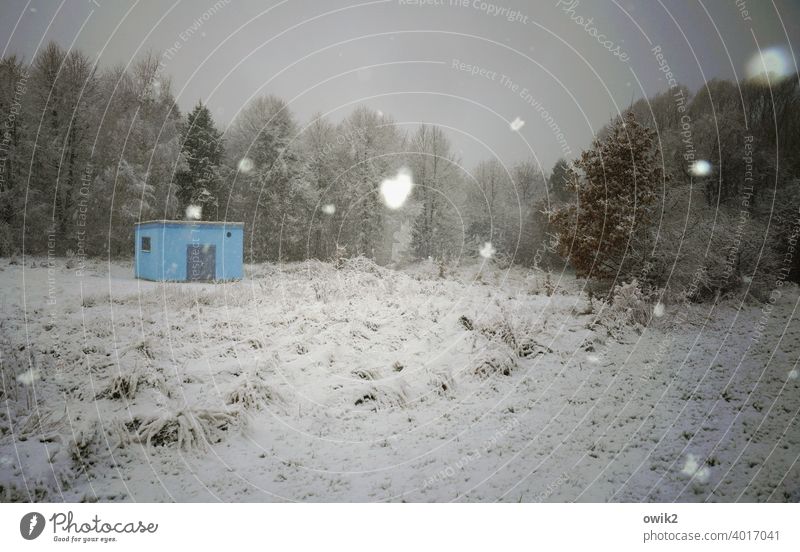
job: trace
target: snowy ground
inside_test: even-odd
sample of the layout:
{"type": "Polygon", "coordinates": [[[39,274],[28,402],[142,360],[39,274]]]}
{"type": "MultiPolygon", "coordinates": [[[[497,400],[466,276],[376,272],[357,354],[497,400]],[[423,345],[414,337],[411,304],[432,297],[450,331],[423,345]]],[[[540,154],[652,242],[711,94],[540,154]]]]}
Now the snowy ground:
{"type": "Polygon", "coordinates": [[[339,270],[322,263],[250,266],[245,282],[218,285],[162,284],[133,280],[130,266],[93,262],[80,278],[58,258],[53,269],[27,258],[25,267],[0,260],[2,383],[0,423],[0,500],[217,501],[800,501],[800,381],[797,377],[800,331],[797,290],[785,288],[771,311],[755,304],[671,305],[646,328],[620,325],[625,315],[590,303],[575,278],[477,264],[448,271],[442,278],[437,267],[418,265],[399,273],[358,260],[339,270]]]}

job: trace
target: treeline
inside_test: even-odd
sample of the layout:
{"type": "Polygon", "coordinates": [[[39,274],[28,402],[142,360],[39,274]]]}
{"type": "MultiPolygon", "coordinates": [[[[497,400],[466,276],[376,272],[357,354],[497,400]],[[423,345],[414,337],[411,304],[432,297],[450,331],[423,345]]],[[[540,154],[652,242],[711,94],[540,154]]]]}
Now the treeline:
{"type": "Polygon", "coordinates": [[[554,210],[548,226],[558,238],[557,251],[584,275],[606,281],[637,281],[653,290],[665,290],[696,301],[743,289],[764,301],[785,282],[800,282],[800,253],[796,250],[800,221],[800,82],[797,75],[779,79],[773,75],[735,83],[713,79],[693,95],[686,87],[676,87],[652,98],[640,100],[599,132],[594,144],[562,173],[572,198],[554,210]]]}
{"type": "Polygon", "coordinates": [[[244,108],[227,129],[220,129],[202,102],[187,114],[180,113],[157,56],[147,55],[129,66],[98,70],[85,55],[50,44],[28,65],[14,56],[0,60],[0,255],[16,253],[129,257],[133,250],[133,225],[137,220],[186,218],[187,208],[204,219],[245,221],[247,261],[323,259],[362,255],[383,262],[433,258],[441,261],[475,255],[489,241],[496,261],[561,270],[567,262],[582,276],[605,281],[638,281],[653,289],[673,288],[699,299],[753,284],[768,290],[781,281],[800,280],[800,256],[794,253],[800,214],[800,87],[797,75],[779,80],[712,81],[695,93],[681,86],[635,104],[599,132],[594,144],[576,160],[559,160],[547,175],[531,161],[508,167],[493,159],[465,168],[442,129],[436,126],[402,127],[385,114],[360,106],[337,125],[319,115],[301,123],[282,99],[265,95],[244,108]],[[383,206],[379,184],[404,169],[411,171],[415,185],[407,205],[395,212],[383,206]]]}
{"type": "Polygon", "coordinates": [[[4,127],[0,189],[0,255],[17,253],[125,257],[133,252],[133,225],[137,220],[186,218],[188,206],[203,219],[245,221],[247,260],[292,260],[362,255],[383,262],[424,258],[447,259],[460,254],[476,255],[484,241],[491,241],[500,257],[533,262],[534,202],[546,196],[543,173],[528,162],[509,168],[492,159],[466,171],[439,127],[402,128],[382,113],[360,106],[338,125],[319,115],[301,124],[283,100],[270,95],[248,104],[223,133],[203,103],[181,115],[156,56],[148,55],[129,66],[98,70],[85,55],[50,44],[29,65],[12,56],[0,61],[0,114],[4,127]],[[412,196],[402,210],[388,211],[381,202],[379,185],[403,168],[411,170],[415,183],[412,196]]]}

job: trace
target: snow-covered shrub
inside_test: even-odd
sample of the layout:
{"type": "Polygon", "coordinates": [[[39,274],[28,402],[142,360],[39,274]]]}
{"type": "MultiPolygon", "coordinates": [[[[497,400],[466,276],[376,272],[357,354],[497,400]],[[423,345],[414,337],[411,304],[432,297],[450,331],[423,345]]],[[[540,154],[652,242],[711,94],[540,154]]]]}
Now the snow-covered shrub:
{"type": "Polygon", "coordinates": [[[67,448],[70,458],[74,466],[85,471],[95,464],[95,459],[99,446],[98,424],[94,423],[86,427],[73,429],[72,433],[72,437],[69,441],[67,448]]]}
{"type": "Polygon", "coordinates": [[[83,294],[83,296],[81,304],[83,308],[91,308],[97,305],[101,300],[99,296],[92,294],[83,294]]]}
{"type": "Polygon", "coordinates": [[[350,271],[372,274],[379,277],[383,277],[388,273],[387,269],[382,268],[373,261],[372,260],[362,256],[348,258],[343,261],[343,269],[350,271]]]}
{"type": "Polygon", "coordinates": [[[709,206],[692,198],[690,189],[680,188],[669,193],[667,200],[669,207],[658,229],[658,240],[648,261],[647,269],[638,278],[646,288],[665,289],[667,299],[675,302],[706,300],[736,292],[744,287],[759,300],[767,300],[783,260],[775,248],[783,241],[772,232],[778,226],[773,224],[768,227],[765,221],[737,208],[722,206],[709,206]]]}
{"type": "Polygon", "coordinates": [[[647,324],[650,318],[650,306],[648,298],[642,291],[638,283],[635,279],[632,281],[615,287],[612,300],[613,307],[617,312],[625,314],[632,323],[643,325],[647,324]]]}
{"type": "Polygon", "coordinates": [[[244,422],[244,418],[239,410],[224,410],[190,409],[186,408],[141,420],[136,420],[131,426],[135,433],[134,440],[150,447],[154,447],[175,445],[182,450],[205,450],[208,443],[218,443],[222,438],[222,434],[229,429],[241,426],[244,422]]]}
{"type": "Polygon", "coordinates": [[[517,366],[516,357],[505,347],[501,347],[496,344],[491,344],[479,352],[479,353],[471,364],[469,371],[480,378],[486,378],[499,375],[510,376],[512,372],[517,366]]]}
{"type": "Polygon", "coordinates": [[[359,389],[356,394],[353,404],[373,411],[377,411],[406,406],[409,400],[407,386],[404,382],[400,381],[392,384],[375,384],[359,389]]]}
{"type": "Polygon", "coordinates": [[[421,260],[418,265],[418,268],[420,275],[428,279],[432,279],[438,277],[439,272],[439,268],[438,263],[430,256],[426,258],[421,260]]]}
{"type": "Polygon", "coordinates": [[[41,408],[34,408],[24,421],[14,428],[16,437],[36,437],[46,440],[50,439],[54,436],[60,434],[61,430],[65,427],[67,419],[67,415],[66,411],[59,415],[51,410],[46,411],[41,408]]]}
{"type": "Polygon", "coordinates": [[[335,293],[335,287],[330,279],[324,278],[314,279],[310,284],[311,288],[313,291],[317,301],[328,302],[335,293]]]}
{"type": "Polygon", "coordinates": [[[266,383],[262,377],[254,371],[246,371],[239,379],[236,385],[226,396],[226,404],[240,406],[246,410],[261,410],[264,406],[278,402],[283,402],[283,398],[273,387],[266,383]]]}
{"type": "Polygon", "coordinates": [[[643,292],[637,280],[635,280],[615,286],[613,290],[610,303],[604,303],[600,309],[594,323],[604,326],[610,335],[615,335],[624,331],[627,326],[646,326],[651,318],[651,297],[643,292]]]}
{"type": "Polygon", "coordinates": [[[518,314],[503,310],[499,315],[478,326],[478,331],[487,338],[505,344],[517,357],[527,357],[546,352],[553,352],[550,348],[539,343],[535,337],[540,332],[531,320],[518,314]]]}
{"type": "Polygon", "coordinates": [[[345,263],[347,259],[346,254],[346,247],[341,245],[337,243],[331,259],[334,268],[338,270],[343,268],[345,263]]]}
{"type": "Polygon", "coordinates": [[[135,397],[138,389],[142,386],[154,388],[160,391],[165,395],[169,397],[170,393],[163,377],[157,372],[147,363],[140,363],[137,361],[132,369],[124,373],[120,370],[112,379],[108,386],[98,396],[98,398],[121,399],[125,399],[129,400],[135,397]]]}
{"type": "Polygon", "coordinates": [[[359,379],[372,381],[377,380],[381,378],[380,373],[376,370],[365,368],[359,368],[352,371],[353,376],[359,379]]]}
{"type": "Polygon", "coordinates": [[[429,385],[438,395],[445,396],[450,396],[453,392],[455,388],[455,379],[452,373],[448,372],[438,371],[430,374],[429,379],[429,385]]]}

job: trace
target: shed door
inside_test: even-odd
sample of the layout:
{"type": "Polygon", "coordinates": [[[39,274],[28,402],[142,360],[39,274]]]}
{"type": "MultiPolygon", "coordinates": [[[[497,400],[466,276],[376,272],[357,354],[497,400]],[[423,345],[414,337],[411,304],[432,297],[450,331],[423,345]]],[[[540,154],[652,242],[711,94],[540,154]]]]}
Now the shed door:
{"type": "Polygon", "coordinates": [[[215,245],[207,244],[192,243],[187,246],[187,281],[205,281],[214,280],[216,275],[215,264],[215,245]]]}

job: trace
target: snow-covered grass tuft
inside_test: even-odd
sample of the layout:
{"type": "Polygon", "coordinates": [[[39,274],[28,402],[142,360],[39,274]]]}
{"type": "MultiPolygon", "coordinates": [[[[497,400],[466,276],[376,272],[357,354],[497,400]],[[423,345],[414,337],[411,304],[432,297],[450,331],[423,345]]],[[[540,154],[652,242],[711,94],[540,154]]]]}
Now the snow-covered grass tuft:
{"type": "Polygon", "coordinates": [[[353,402],[355,406],[376,412],[394,408],[401,408],[407,406],[409,398],[407,385],[401,381],[396,381],[391,384],[375,384],[361,388],[356,393],[353,402]]]}
{"type": "Polygon", "coordinates": [[[429,381],[429,385],[437,395],[445,397],[450,397],[454,394],[456,386],[455,378],[451,372],[439,371],[430,374],[429,381]]]}
{"type": "Polygon", "coordinates": [[[523,358],[546,353],[552,353],[552,349],[538,342],[534,337],[541,333],[541,329],[529,318],[503,309],[499,315],[486,322],[480,324],[477,329],[483,335],[490,340],[498,341],[507,345],[514,355],[523,358]]]}
{"type": "Polygon", "coordinates": [[[233,428],[242,427],[245,421],[240,410],[229,410],[189,409],[187,408],[144,419],[134,425],[135,436],[133,440],[151,447],[175,446],[183,450],[206,450],[208,444],[213,444],[221,441],[223,433],[233,428]]]}
{"type": "Polygon", "coordinates": [[[13,429],[17,437],[31,437],[35,436],[42,440],[49,440],[59,433],[66,425],[67,416],[65,412],[58,416],[54,411],[45,411],[40,408],[34,408],[23,422],[18,426],[13,429]]]}
{"type": "Polygon", "coordinates": [[[25,486],[21,484],[17,485],[12,482],[6,484],[0,483],[0,503],[46,502],[57,490],[50,487],[40,481],[35,482],[31,481],[25,486]]]}
{"type": "Polygon", "coordinates": [[[73,436],[69,441],[67,449],[74,466],[79,469],[88,470],[95,462],[99,445],[98,424],[94,423],[86,427],[82,427],[72,431],[73,436]]]}
{"type": "Polygon", "coordinates": [[[241,376],[235,386],[226,396],[226,404],[234,406],[240,406],[246,410],[259,410],[268,405],[285,402],[279,392],[270,385],[255,371],[247,371],[241,376]]]}
{"type": "Polygon", "coordinates": [[[352,373],[354,377],[359,379],[372,381],[380,379],[381,377],[378,371],[372,369],[366,368],[360,368],[353,371],[352,373]]]}
{"type": "Polygon", "coordinates": [[[109,385],[98,396],[98,398],[121,399],[125,399],[129,400],[135,397],[138,389],[142,386],[146,386],[154,388],[160,391],[167,397],[172,396],[163,377],[158,373],[147,363],[141,363],[137,361],[132,369],[126,373],[121,370],[113,377],[109,385]]]}
{"type": "Polygon", "coordinates": [[[510,376],[517,366],[516,358],[508,348],[491,342],[486,348],[479,352],[472,364],[469,371],[480,378],[487,378],[497,376],[510,376]]]}
{"type": "Polygon", "coordinates": [[[362,256],[343,259],[342,268],[349,271],[372,274],[381,278],[383,278],[391,276],[391,271],[378,265],[372,260],[362,256]]]}

